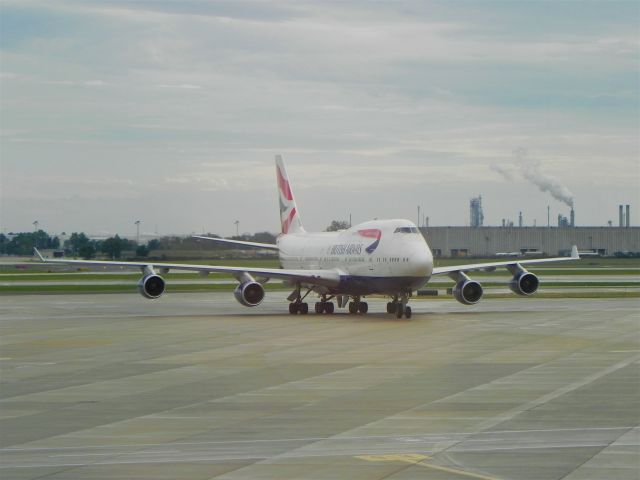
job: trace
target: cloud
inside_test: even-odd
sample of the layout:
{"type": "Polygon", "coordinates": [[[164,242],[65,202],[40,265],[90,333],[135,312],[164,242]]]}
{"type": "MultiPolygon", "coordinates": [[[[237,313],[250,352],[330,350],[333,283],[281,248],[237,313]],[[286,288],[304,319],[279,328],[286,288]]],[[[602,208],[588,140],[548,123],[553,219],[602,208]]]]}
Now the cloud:
{"type": "MultiPolygon", "coordinates": [[[[569,179],[576,197],[595,181],[632,199],[637,189],[638,155],[637,25],[625,2],[610,4],[562,2],[553,6],[531,3],[465,4],[465,10],[445,2],[333,2],[79,1],[5,1],[2,49],[4,74],[0,75],[2,118],[3,186],[6,210],[21,212],[21,204],[5,185],[20,185],[26,171],[74,171],[74,181],[56,192],[43,181],[37,185],[51,196],[76,193],[84,198],[92,179],[113,176],[113,169],[135,181],[135,187],[112,183],[113,195],[151,199],[159,194],[175,203],[203,192],[230,195],[234,209],[252,211],[248,193],[267,192],[273,177],[272,155],[283,152],[301,180],[300,193],[314,192],[310,203],[326,203],[320,191],[346,192],[342,202],[357,204],[370,186],[386,204],[391,195],[447,196],[453,187],[464,212],[464,192],[504,188],[504,195],[518,196],[518,189],[506,182],[499,184],[487,166],[521,186],[524,180],[562,198],[569,196],[557,179],[569,179]],[[514,145],[526,145],[536,152],[536,161],[518,162],[509,153],[514,145]]],[[[457,207],[441,202],[444,217],[452,219],[457,207]]]]}
{"type": "Polygon", "coordinates": [[[203,88],[202,86],[189,84],[170,85],[168,84],[159,84],[161,85],[156,85],[156,87],[161,88],[175,89],[190,90],[198,90],[203,88]]]}

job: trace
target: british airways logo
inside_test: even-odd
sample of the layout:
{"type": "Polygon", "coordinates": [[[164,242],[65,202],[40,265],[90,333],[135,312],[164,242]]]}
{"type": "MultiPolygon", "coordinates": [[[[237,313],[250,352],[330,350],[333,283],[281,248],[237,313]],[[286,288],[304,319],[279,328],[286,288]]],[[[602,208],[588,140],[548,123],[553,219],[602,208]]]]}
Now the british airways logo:
{"type": "Polygon", "coordinates": [[[365,248],[362,243],[351,243],[337,244],[333,245],[329,248],[327,253],[331,255],[360,255],[364,249],[369,255],[373,253],[379,245],[382,233],[380,229],[368,229],[364,230],[360,230],[357,232],[359,236],[367,238],[375,239],[375,241],[365,248]]]}
{"type": "Polygon", "coordinates": [[[381,239],[382,231],[378,229],[365,229],[363,230],[359,230],[358,233],[361,236],[367,238],[373,238],[376,240],[366,248],[365,251],[370,254],[371,254],[376,250],[379,245],[381,239]]]}

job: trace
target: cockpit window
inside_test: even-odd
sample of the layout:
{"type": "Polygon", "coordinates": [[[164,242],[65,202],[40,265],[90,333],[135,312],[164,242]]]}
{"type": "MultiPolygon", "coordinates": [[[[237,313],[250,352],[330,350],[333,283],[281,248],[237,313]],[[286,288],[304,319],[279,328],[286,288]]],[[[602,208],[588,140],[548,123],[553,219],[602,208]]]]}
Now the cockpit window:
{"type": "Polygon", "coordinates": [[[394,233],[412,233],[416,234],[419,233],[419,229],[416,227],[399,227],[395,229],[394,233]]]}

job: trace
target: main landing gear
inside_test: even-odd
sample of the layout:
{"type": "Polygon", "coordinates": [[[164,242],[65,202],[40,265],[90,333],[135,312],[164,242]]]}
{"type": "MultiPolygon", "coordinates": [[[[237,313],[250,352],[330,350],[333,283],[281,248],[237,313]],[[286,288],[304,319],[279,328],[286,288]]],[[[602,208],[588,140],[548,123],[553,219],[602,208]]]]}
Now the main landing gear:
{"type": "Polygon", "coordinates": [[[395,314],[398,319],[402,318],[403,314],[408,320],[412,315],[412,311],[411,307],[407,305],[408,301],[408,295],[403,295],[400,299],[396,295],[392,302],[387,303],[387,313],[391,314],[395,314]]]}
{"type": "Polygon", "coordinates": [[[354,297],[354,301],[349,302],[348,309],[350,314],[358,314],[356,313],[366,314],[368,311],[368,306],[367,302],[361,301],[359,297],[354,297]]]}
{"type": "Polygon", "coordinates": [[[309,309],[308,308],[308,304],[303,302],[293,302],[289,304],[289,313],[292,314],[307,314],[309,309]]]}
{"type": "Polygon", "coordinates": [[[334,303],[323,299],[322,301],[318,302],[315,303],[315,312],[318,314],[322,314],[324,313],[329,314],[333,314],[334,312],[334,303]]]}
{"type": "MultiPolygon", "coordinates": [[[[294,315],[297,314],[308,314],[309,310],[309,305],[303,301],[312,290],[308,290],[304,296],[300,296],[300,290],[298,287],[288,298],[291,302],[289,305],[289,313],[294,315]]],[[[327,298],[324,294],[321,301],[315,303],[315,312],[318,314],[334,314],[334,304],[330,301],[327,298]]]]}
{"type": "MultiPolygon", "coordinates": [[[[411,293],[403,293],[394,296],[392,301],[387,303],[387,313],[391,314],[395,314],[398,319],[404,317],[409,320],[412,315],[412,309],[407,304],[411,293]]],[[[298,314],[308,314],[309,310],[309,304],[304,302],[304,300],[312,290],[310,288],[302,297],[299,286],[287,299],[291,302],[289,305],[289,313],[293,315],[298,314]]],[[[337,295],[336,299],[340,308],[347,306],[350,314],[368,314],[368,303],[364,301],[358,296],[353,296],[351,301],[347,302],[350,297],[337,295]]],[[[314,309],[316,314],[334,314],[334,303],[330,301],[334,296],[330,296],[322,295],[321,301],[315,302],[314,309]]]]}

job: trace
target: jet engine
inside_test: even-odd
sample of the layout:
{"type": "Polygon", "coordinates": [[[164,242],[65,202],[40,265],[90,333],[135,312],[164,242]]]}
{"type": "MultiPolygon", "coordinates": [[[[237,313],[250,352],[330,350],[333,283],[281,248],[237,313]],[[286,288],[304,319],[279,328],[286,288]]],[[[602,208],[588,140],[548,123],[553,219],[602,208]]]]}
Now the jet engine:
{"type": "Polygon", "coordinates": [[[151,299],[155,299],[160,297],[164,293],[165,287],[165,282],[163,278],[156,274],[152,273],[144,276],[138,283],[138,289],[141,295],[146,298],[151,299]]]}
{"type": "Polygon", "coordinates": [[[539,286],[539,280],[537,276],[525,270],[524,270],[515,274],[509,285],[510,290],[519,295],[524,296],[528,296],[534,294],[537,290],[539,286]]]}
{"type": "Polygon", "coordinates": [[[483,288],[479,282],[467,278],[459,281],[455,286],[453,290],[453,295],[458,302],[467,305],[472,305],[477,303],[482,298],[483,292],[483,288]]]}
{"type": "Polygon", "coordinates": [[[240,283],[234,292],[234,296],[239,303],[245,306],[252,307],[259,305],[263,301],[265,293],[264,287],[260,283],[253,281],[247,281],[249,282],[240,283]]]}

